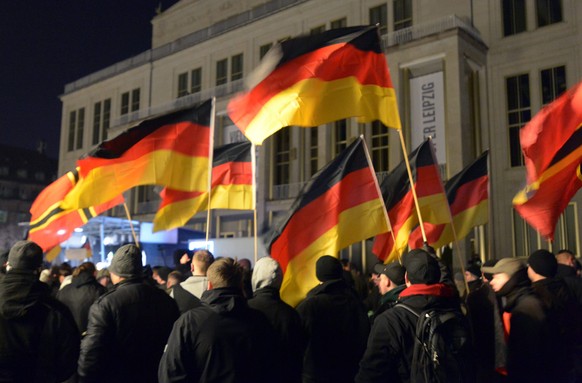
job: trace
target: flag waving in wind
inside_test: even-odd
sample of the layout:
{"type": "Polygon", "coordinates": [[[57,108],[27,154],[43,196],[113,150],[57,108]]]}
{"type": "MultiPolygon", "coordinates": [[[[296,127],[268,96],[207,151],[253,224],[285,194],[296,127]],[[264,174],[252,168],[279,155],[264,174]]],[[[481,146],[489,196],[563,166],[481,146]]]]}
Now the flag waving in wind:
{"type": "MultiPolygon", "coordinates": [[[[445,188],[456,235],[458,240],[467,236],[474,227],[486,224],[488,220],[489,193],[488,188],[489,179],[488,172],[488,151],[485,151],[482,155],[446,182],[445,188]]],[[[425,230],[428,243],[433,247],[438,248],[454,241],[455,237],[450,223],[442,224],[425,223],[425,230]]],[[[422,246],[423,242],[419,227],[411,233],[408,246],[415,248],[422,246]]]]}
{"type": "MultiPolygon", "coordinates": [[[[214,149],[212,175],[211,203],[209,208],[214,209],[250,210],[254,209],[253,200],[253,168],[251,154],[252,143],[246,141],[225,145],[214,149]]],[[[159,209],[154,219],[154,231],[167,230],[185,225],[190,218],[197,213],[208,209],[208,191],[183,192],[165,188],[162,192],[162,201],[159,209]]]]}
{"type": "Polygon", "coordinates": [[[514,207],[527,222],[546,238],[553,240],[555,228],[557,221],[571,199],[582,185],[582,181],[580,177],[580,166],[582,159],[582,83],[579,83],[550,104],[545,107],[527,124],[520,130],[520,141],[527,171],[526,178],[527,186],[515,196],[513,201],[514,207]]]}
{"type": "Polygon", "coordinates": [[[229,116],[249,140],[258,145],[281,128],[288,126],[310,127],[350,117],[358,117],[361,123],[379,120],[386,126],[397,129],[401,128],[395,93],[385,57],[382,51],[377,27],[369,27],[349,27],[330,30],[316,35],[299,37],[284,41],[271,49],[248,79],[249,91],[233,99],[228,106],[229,116]]]}
{"type": "Polygon", "coordinates": [[[339,251],[350,245],[389,230],[385,211],[375,174],[368,155],[363,138],[359,138],[311,178],[293,204],[288,215],[273,231],[266,242],[271,256],[279,262],[284,272],[284,277],[281,289],[281,298],[294,307],[305,297],[306,293],[318,283],[315,274],[315,264],[318,258],[324,255],[337,256],[339,251]]]}
{"type": "Polygon", "coordinates": [[[79,168],[80,182],[65,198],[62,207],[69,210],[89,207],[103,203],[133,187],[146,184],[159,185],[182,191],[207,191],[209,179],[209,157],[212,137],[210,123],[213,101],[209,100],[195,107],[144,121],[135,127],[128,130],[116,137],[102,143],[90,153],[76,163],[79,168]]]}
{"type": "Polygon", "coordinates": [[[76,171],[70,171],[43,189],[33,203],[30,210],[31,216],[28,239],[35,242],[46,252],[57,245],[67,240],[75,229],[81,227],[92,218],[117,205],[124,202],[123,196],[121,194],[102,204],[92,207],[74,210],[66,210],[62,208],[63,199],[75,188],[78,183],[78,172],[76,171]]]}
{"type": "MultiPolygon", "coordinates": [[[[395,261],[405,251],[410,233],[419,223],[405,162],[403,161],[390,172],[383,181],[380,186],[392,228],[392,233],[385,233],[376,237],[372,252],[385,263],[395,261]]],[[[432,149],[430,140],[426,140],[408,156],[420,209],[422,216],[429,222],[440,223],[449,222],[450,216],[443,187],[432,149]]]]}

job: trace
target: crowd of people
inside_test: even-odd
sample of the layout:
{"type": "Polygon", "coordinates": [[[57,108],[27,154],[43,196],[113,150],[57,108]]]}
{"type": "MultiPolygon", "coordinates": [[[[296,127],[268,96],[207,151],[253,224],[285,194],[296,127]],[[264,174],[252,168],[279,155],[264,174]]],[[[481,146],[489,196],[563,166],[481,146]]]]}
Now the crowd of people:
{"type": "Polygon", "coordinates": [[[252,268],[249,260],[217,257],[207,250],[177,252],[174,267],[142,265],[140,248],[129,243],[117,249],[108,268],[98,271],[90,261],[73,268],[66,264],[43,269],[43,251],[35,242],[18,241],[0,260],[0,382],[281,382],[328,383],[359,382],[582,382],[582,282],[578,260],[569,250],[560,250],[556,255],[546,250],[536,250],[527,259],[505,258],[484,262],[475,261],[466,266],[462,285],[430,247],[411,250],[397,262],[375,265],[368,278],[351,263],[328,255],[317,259],[314,269],[307,267],[304,272],[314,272],[319,282],[295,308],[288,305],[280,297],[284,274],[278,262],[270,257],[260,258],[252,268]]]}

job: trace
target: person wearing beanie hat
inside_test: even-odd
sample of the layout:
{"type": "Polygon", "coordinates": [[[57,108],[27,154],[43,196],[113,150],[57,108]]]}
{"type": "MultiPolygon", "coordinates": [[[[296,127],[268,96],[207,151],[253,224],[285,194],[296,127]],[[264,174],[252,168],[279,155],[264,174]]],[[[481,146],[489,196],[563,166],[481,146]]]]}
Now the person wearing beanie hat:
{"type": "Polygon", "coordinates": [[[504,330],[507,335],[507,359],[506,370],[507,376],[510,381],[546,382],[556,378],[551,355],[547,345],[551,344],[547,331],[547,318],[541,301],[532,291],[527,269],[525,262],[518,258],[502,258],[493,266],[482,266],[483,273],[493,274],[490,284],[497,296],[503,298],[504,304],[501,310],[504,330]]]}
{"type": "MultiPolygon", "coordinates": [[[[460,316],[460,304],[458,296],[452,286],[440,281],[449,279],[449,275],[441,275],[441,269],[446,270],[436,256],[429,251],[420,248],[411,250],[401,258],[405,273],[404,278],[406,287],[400,292],[397,304],[383,312],[374,319],[365,353],[361,360],[358,373],[355,378],[356,383],[407,381],[411,379],[414,345],[417,340],[416,333],[416,327],[419,316],[412,312],[420,313],[432,309],[438,309],[455,310],[460,316]]],[[[463,376],[470,373],[472,363],[459,364],[459,369],[463,371],[463,376]]],[[[463,355],[469,357],[468,353],[463,355]]]]}
{"type": "Polygon", "coordinates": [[[383,312],[395,305],[401,292],[406,288],[405,281],[405,276],[406,270],[397,260],[388,264],[378,264],[374,266],[374,272],[379,275],[378,287],[381,295],[380,298],[380,304],[373,314],[370,319],[372,323],[375,318],[383,312]]]}
{"type": "Polygon", "coordinates": [[[273,326],[278,337],[277,339],[279,346],[274,352],[277,359],[281,361],[280,382],[301,382],[301,373],[305,343],[305,338],[301,324],[301,320],[296,310],[281,300],[279,292],[283,279],[283,274],[279,263],[273,258],[266,256],[257,261],[253,270],[251,279],[254,296],[248,300],[248,305],[264,314],[273,326]]]}
{"type": "Polygon", "coordinates": [[[174,322],[179,316],[178,308],[174,300],[164,291],[143,281],[142,272],[141,251],[136,245],[130,244],[121,247],[115,252],[109,270],[114,286],[90,307],[86,335],[83,337],[78,365],[79,382],[156,382],[158,365],[174,322]]]}
{"type": "Polygon", "coordinates": [[[532,283],[531,288],[534,294],[540,301],[544,310],[546,321],[544,329],[544,335],[547,341],[545,347],[548,351],[549,358],[545,362],[550,370],[553,370],[551,376],[557,381],[582,381],[582,371],[578,371],[577,379],[572,379],[576,374],[576,365],[582,361],[582,326],[582,307],[563,278],[555,278],[557,267],[557,261],[554,254],[544,249],[540,249],[533,252],[528,259],[528,276],[532,283]]]}
{"type": "Polygon", "coordinates": [[[8,271],[0,281],[0,380],[14,382],[59,382],[67,380],[75,373],[79,351],[80,335],[74,320],[68,308],[52,297],[50,288],[39,280],[39,273],[42,262],[43,251],[36,243],[29,241],[17,241],[10,250],[8,257],[8,271]]]}
{"type": "Polygon", "coordinates": [[[353,382],[358,368],[358,364],[364,352],[369,331],[369,321],[362,302],[358,298],[354,289],[350,287],[342,276],[343,272],[340,261],[334,257],[326,255],[319,258],[315,263],[315,275],[321,283],[308,292],[306,299],[297,306],[297,310],[301,319],[307,340],[307,344],[303,364],[303,382],[353,382]]]}
{"type": "MultiPolygon", "coordinates": [[[[278,359],[280,350],[275,331],[264,314],[249,307],[243,293],[243,267],[233,258],[223,257],[213,262],[207,270],[208,288],[202,295],[203,305],[185,312],[176,322],[167,342],[166,349],[159,364],[157,381],[161,383],[180,382],[245,382],[268,383],[282,380],[283,372],[280,367],[283,362],[278,359]]],[[[262,265],[270,269],[269,261],[262,265]]]]}

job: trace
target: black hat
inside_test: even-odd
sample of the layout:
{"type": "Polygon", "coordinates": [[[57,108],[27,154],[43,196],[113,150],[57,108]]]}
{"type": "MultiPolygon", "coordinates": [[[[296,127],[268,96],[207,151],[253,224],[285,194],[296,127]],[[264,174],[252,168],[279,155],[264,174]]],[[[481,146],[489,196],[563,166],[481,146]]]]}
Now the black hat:
{"type": "Polygon", "coordinates": [[[11,248],[8,255],[8,265],[11,270],[27,270],[31,271],[39,269],[41,267],[43,258],[43,251],[41,247],[32,241],[18,241],[11,248]]]}
{"type": "Polygon", "coordinates": [[[324,282],[335,279],[341,279],[343,276],[343,270],[340,261],[336,258],[328,255],[324,255],[317,260],[316,265],[316,276],[319,281],[324,282]]]}
{"type": "Polygon", "coordinates": [[[481,278],[481,269],[479,265],[475,263],[473,263],[468,266],[467,265],[466,271],[467,271],[479,278],[481,278]]]}
{"type": "Polygon", "coordinates": [[[396,261],[386,264],[378,264],[374,266],[374,272],[377,274],[383,274],[387,276],[391,281],[397,285],[402,285],[406,282],[404,277],[406,271],[404,267],[400,265],[400,263],[396,261]]]}
{"type": "Polygon", "coordinates": [[[402,263],[407,272],[408,281],[412,284],[434,284],[440,281],[441,274],[439,265],[437,259],[425,250],[419,249],[413,249],[402,258],[402,263]]]}
{"type": "Polygon", "coordinates": [[[141,250],[136,246],[132,244],[128,244],[119,248],[114,255],[109,270],[112,273],[122,277],[128,278],[138,276],[142,276],[142,271],[141,250]]]}
{"type": "Polygon", "coordinates": [[[545,277],[554,277],[557,271],[557,260],[554,254],[544,249],[540,249],[533,252],[528,259],[528,264],[536,273],[541,275],[545,277]]]}

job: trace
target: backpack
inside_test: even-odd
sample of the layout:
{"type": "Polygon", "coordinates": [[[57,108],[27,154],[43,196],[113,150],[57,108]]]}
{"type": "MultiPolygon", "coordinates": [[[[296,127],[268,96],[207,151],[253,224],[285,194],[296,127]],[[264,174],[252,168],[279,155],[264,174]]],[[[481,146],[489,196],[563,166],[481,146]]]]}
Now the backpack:
{"type": "Polygon", "coordinates": [[[418,318],[415,333],[415,338],[411,368],[410,382],[417,383],[422,382],[439,383],[470,382],[474,381],[474,366],[470,325],[467,319],[460,311],[453,309],[429,309],[420,313],[403,303],[399,303],[394,307],[400,307],[412,313],[418,318]]]}

